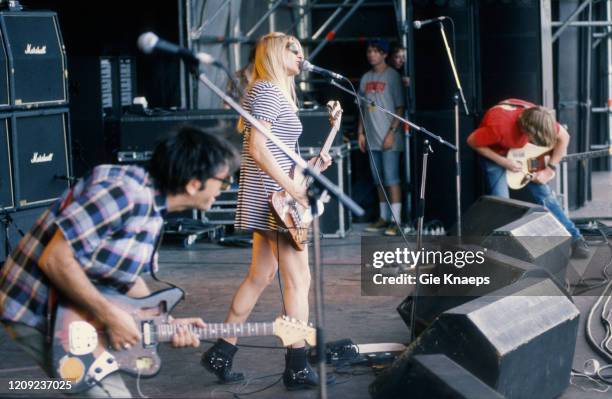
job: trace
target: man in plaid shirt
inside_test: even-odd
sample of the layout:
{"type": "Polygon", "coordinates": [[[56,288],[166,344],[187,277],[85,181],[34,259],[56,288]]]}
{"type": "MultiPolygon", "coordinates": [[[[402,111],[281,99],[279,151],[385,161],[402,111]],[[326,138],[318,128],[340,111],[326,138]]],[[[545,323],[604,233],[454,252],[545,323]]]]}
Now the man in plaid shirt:
{"type": "MultiPolygon", "coordinates": [[[[47,323],[50,288],[55,287],[60,294],[87,310],[105,325],[111,343],[115,349],[129,348],[139,342],[139,331],[132,317],[126,312],[109,302],[95,286],[111,287],[129,296],[136,297],[149,296],[150,292],[139,273],[157,268],[156,245],[161,233],[164,215],[169,212],[191,209],[208,210],[222,189],[228,186],[228,177],[236,166],[236,152],[228,143],[194,128],[186,127],[158,144],[154,151],[148,172],[139,166],[100,165],[43,213],[6,261],[0,272],[0,318],[10,334],[25,351],[32,355],[45,371],[50,374],[48,363],[49,348],[45,337],[50,333],[47,323]]],[[[101,384],[87,391],[87,396],[129,397],[130,393],[119,374],[115,373],[103,380],[101,384]]],[[[200,345],[198,337],[183,328],[173,338],[173,345],[177,347],[200,345]]],[[[173,319],[176,324],[205,326],[200,318],[173,319]]]]}

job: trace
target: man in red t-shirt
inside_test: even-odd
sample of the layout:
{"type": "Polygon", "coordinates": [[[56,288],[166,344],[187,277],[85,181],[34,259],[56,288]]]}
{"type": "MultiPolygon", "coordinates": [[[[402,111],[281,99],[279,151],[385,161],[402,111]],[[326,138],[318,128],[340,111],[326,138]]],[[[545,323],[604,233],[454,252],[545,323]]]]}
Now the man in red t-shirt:
{"type": "Polygon", "coordinates": [[[509,198],[509,191],[505,177],[505,170],[520,171],[520,163],[506,158],[506,154],[510,148],[521,148],[529,142],[536,145],[553,148],[547,168],[536,173],[533,180],[525,187],[530,191],[537,203],[546,207],[560,221],[573,237],[573,256],[583,258],[588,256],[588,245],[574,224],[564,212],[551,190],[546,184],[553,178],[557,167],[562,158],[566,155],[570,137],[567,131],[557,123],[550,111],[545,108],[526,101],[515,99],[509,99],[501,102],[486,112],[479,127],[467,139],[467,143],[478,153],[482,156],[481,162],[485,173],[488,191],[492,195],[509,198]]]}

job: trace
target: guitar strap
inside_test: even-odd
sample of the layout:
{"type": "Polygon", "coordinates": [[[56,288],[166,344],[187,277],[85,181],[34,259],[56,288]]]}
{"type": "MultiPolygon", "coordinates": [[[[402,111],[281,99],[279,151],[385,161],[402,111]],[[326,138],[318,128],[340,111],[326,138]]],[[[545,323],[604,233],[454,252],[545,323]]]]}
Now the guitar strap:
{"type": "Polygon", "coordinates": [[[524,108],[524,109],[532,107],[532,105],[522,100],[516,99],[509,99],[501,102],[496,105],[506,105],[515,107],[520,108],[524,108]]]}

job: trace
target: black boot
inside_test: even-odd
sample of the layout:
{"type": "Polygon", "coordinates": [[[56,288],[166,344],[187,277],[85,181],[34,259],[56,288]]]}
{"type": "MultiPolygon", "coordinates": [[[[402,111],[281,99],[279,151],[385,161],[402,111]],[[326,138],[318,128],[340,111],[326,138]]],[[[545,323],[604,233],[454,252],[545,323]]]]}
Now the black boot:
{"type": "MultiPolygon", "coordinates": [[[[288,348],[286,356],[285,355],[286,363],[285,370],[283,374],[283,383],[288,390],[296,390],[316,388],[319,383],[319,376],[317,372],[313,370],[307,361],[306,352],[304,348],[288,348]]],[[[335,379],[332,374],[327,374],[326,383],[329,384],[333,383],[335,379]]]]}
{"type": "Polygon", "coordinates": [[[222,339],[218,339],[218,341],[207,351],[202,355],[201,362],[202,366],[206,368],[210,372],[214,373],[221,383],[230,383],[244,380],[244,373],[234,372],[231,371],[233,358],[238,348],[230,343],[222,339]]]}

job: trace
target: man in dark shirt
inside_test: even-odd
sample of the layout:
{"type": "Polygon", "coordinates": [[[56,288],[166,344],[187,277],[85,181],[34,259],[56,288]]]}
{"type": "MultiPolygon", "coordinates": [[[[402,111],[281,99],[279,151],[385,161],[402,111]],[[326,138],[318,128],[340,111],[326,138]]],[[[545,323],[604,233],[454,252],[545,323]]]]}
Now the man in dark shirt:
{"type": "MultiPolygon", "coordinates": [[[[31,355],[47,373],[52,374],[48,367],[49,347],[45,337],[50,333],[47,320],[51,289],[86,310],[106,327],[110,343],[116,350],[127,349],[139,342],[140,333],[132,316],[107,300],[97,287],[107,287],[131,297],[148,296],[150,292],[140,274],[157,268],[156,244],[160,236],[166,212],[194,209],[205,210],[209,208],[236,166],[236,152],[228,143],[194,128],[185,127],[161,142],[155,148],[148,171],[138,166],[99,165],[45,211],[7,259],[0,273],[0,318],[10,334],[23,349],[31,355]]],[[[116,372],[85,393],[88,397],[129,397],[130,393],[116,372]]],[[[173,339],[174,347],[197,346],[200,340],[186,328],[179,328],[173,339]]],[[[198,318],[172,320],[178,325],[204,327],[203,321],[198,318]]]]}

